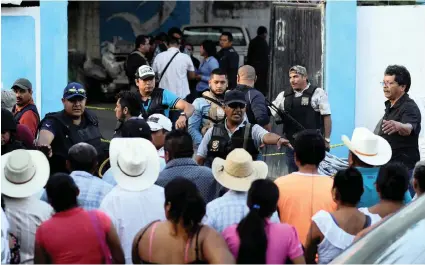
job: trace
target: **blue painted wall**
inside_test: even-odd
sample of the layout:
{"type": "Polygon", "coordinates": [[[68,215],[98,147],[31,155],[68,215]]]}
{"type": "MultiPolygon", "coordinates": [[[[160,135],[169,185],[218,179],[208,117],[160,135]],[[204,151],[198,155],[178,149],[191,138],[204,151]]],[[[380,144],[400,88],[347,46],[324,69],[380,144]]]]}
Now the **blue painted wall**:
{"type": "Polygon", "coordinates": [[[42,100],[42,116],[49,112],[58,111],[64,109],[61,100],[63,94],[63,90],[68,82],[68,38],[67,1],[40,1],[41,31],[41,54],[42,100]]]}
{"type": "MultiPolygon", "coordinates": [[[[328,93],[332,112],[332,119],[333,125],[331,139],[331,143],[341,143],[341,136],[345,134],[350,138],[354,129],[355,123],[356,89],[356,55],[357,11],[357,2],[351,1],[327,1],[326,5],[325,22],[326,31],[325,62],[325,87],[328,93]]],[[[348,157],[348,150],[346,147],[337,147],[330,152],[340,157],[348,157]]]]}
{"type": "Polygon", "coordinates": [[[100,41],[112,41],[115,36],[120,37],[125,40],[133,42],[138,34],[154,35],[163,31],[167,32],[170,27],[181,27],[182,25],[190,23],[190,1],[100,1],[100,41]],[[159,15],[162,10],[162,17],[159,15]]]}

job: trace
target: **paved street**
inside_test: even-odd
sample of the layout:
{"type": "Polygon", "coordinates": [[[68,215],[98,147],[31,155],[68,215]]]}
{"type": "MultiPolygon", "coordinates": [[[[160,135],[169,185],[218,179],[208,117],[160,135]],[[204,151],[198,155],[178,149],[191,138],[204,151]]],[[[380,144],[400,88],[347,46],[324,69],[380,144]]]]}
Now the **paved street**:
{"type": "MultiPolygon", "coordinates": [[[[99,124],[101,132],[104,138],[105,139],[109,140],[112,138],[116,124],[116,122],[115,113],[111,110],[99,110],[89,109],[92,111],[96,114],[99,119],[99,124]]],[[[88,106],[102,108],[114,109],[116,104],[112,103],[94,103],[92,104],[88,104],[88,106]]]]}

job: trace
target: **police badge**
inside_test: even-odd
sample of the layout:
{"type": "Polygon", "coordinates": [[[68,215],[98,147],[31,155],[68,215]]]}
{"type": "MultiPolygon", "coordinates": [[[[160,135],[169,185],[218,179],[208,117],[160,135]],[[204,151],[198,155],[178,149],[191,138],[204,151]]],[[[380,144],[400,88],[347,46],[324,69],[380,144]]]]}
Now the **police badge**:
{"type": "Polygon", "coordinates": [[[214,140],[213,142],[212,140],[212,150],[213,152],[217,152],[218,150],[219,145],[219,141],[218,140],[214,140]]]}
{"type": "Polygon", "coordinates": [[[309,98],[307,97],[302,97],[301,100],[301,105],[304,106],[308,106],[309,102],[309,98]]]}

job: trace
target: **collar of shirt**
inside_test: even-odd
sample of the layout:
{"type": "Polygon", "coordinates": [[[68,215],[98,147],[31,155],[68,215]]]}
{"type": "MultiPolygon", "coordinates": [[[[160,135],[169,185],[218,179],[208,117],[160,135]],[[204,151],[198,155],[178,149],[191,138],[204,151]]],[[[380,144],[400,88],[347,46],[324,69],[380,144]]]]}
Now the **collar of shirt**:
{"type": "Polygon", "coordinates": [[[236,198],[247,197],[248,193],[246,192],[242,192],[231,190],[229,190],[229,191],[225,193],[222,197],[223,198],[229,199],[233,198],[236,198]]]}
{"type": "Polygon", "coordinates": [[[180,52],[180,49],[175,47],[170,47],[166,50],[169,51],[180,52]]]}
{"type": "Polygon", "coordinates": [[[53,215],[56,217],[60,216],[61,217],[66,217],[71,216],[80,212],[83,211],[83,208],[79,207],[74,207],[74,208],[56,213],[53,215]]]}
{"type": "Polygon", "coordinates": [[[225,126],[225,128],[228,133],[229,137],[231,137],[232,136],[234,132],[238,131],[240,128],[245,126],[247,121],[246,113],[243,120],[241,123],[242,124],[239,124],[233,133],[230,130],[227,126],[227,117],[224,124],[225,126]]]}
{"type": "Polygon", "coordinates": [[[406,93],[403,95],[397,100],[393,106],[391,106],[391,104],[390,100],[385,101],[385,105],[387,109],[393,108],[391,109],[396,109],[402,105],[405,101],[405,100],[409,98],[409,95],[406,93]]]}
{"type": "Polygon", "coordinates": [[[28,103],[23,106],[14,105],[16,106],[15,108],[15,112],[19,112],[20,111],[27,106],[31,104],[34,105],[34,102],[32,98],[28,103]]]}
{"type": "Polygon", "coordinates": [[[198,164],[191,158],[179,158],[171,160],[167,163],[165,170],[173,167],[182,166],[198,166],[198,164]]]}
{"type": "Polygon", "coordinates": [[[80,177],[89,178],[93,177],[93,175],[85,171],[81,171],[75,170],[77,171],[72,171],[70,175],[72,177],[80,177]]]}
{"type": "Polygon", "coordinates": [[[293,90],[296,97],[301,96],[305,90],[306,90],[310,87],[310,83],[307,83],[307,86],[301,91],[299,91],[293,90]]]}

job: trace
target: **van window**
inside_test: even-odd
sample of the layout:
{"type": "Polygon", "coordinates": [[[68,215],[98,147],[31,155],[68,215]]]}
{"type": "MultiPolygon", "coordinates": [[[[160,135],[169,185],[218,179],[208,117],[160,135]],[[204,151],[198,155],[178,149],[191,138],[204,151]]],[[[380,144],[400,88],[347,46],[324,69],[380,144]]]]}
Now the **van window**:
{"type": "Polygon", "coordinates": [[[232,33],[233,37],[233,46],[245,46],[247,45],[242,29],[237,27],[224,27],[216,26],[218,27],[210,26],[194,26],[192,27],[188,27],[184,28],[183,33],[185,42],[190,43],[195,46],[200,46],[204,40],[211,40],[217,43],[217,47],[219,44],[219,39],[222,32],[228,32],[232,33]]]}

